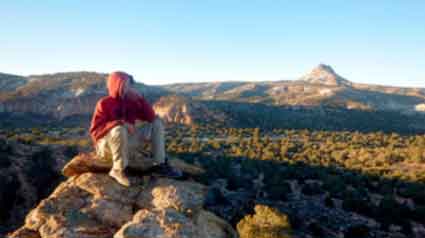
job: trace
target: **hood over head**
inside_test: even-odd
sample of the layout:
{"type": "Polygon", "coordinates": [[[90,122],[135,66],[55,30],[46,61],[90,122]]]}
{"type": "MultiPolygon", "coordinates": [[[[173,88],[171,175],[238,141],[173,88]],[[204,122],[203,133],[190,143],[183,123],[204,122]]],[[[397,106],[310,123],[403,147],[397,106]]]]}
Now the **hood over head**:
{"type": "Polygon", "coordinates": [[[107,86],[109,95],[110,96],[114,98],[121,98],[124,96],[122,95],[124,84],[131,79],[130,75],[124,72],[118,71],[109,74],[107,82],[107,86]]]}

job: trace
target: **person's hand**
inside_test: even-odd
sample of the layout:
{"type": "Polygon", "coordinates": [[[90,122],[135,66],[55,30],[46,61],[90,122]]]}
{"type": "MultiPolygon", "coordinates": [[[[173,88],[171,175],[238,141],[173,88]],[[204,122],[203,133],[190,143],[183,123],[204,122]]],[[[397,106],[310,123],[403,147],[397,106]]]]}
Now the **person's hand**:
{"type": "Polygon", "coordinates": [[[136,129],[135,130],[135,126],[134,125],[129,123],[125,123],[125,127],[127,128],[129,134],[134,134],[136,129]]]}

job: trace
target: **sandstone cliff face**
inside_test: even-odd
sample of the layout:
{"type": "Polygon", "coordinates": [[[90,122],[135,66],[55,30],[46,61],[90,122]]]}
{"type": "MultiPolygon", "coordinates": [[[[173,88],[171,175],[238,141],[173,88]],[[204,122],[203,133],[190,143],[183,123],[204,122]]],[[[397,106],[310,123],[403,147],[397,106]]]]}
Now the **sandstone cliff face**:
{"type": "MultiPolygon", "coordinates": [[[[425,103],[425,89],[417,88],[405,88],[353,83],[340,76],[328,65],[320,64],[309,73],[297,80],[264,82],[225,82],[176,84],[160,86],[151,86],[140,83],[135,84],[136,89],[141,93],[152,103],[157,102],[155,108],[165,121],[187,124],[191,124],[202,115],[201,121],[207,121],[210,117],[214,120],[221,116],[211,112],[205,101],[223,101],[253,103],[282,106],[329,106],[347,109],[372,110],[386,110],[407,113],[422,112],[416,106],[425,103]],[[167,97],[173,93],[189,97],[183,101],[173,96],[167,97]],[[162,96],[166,97],[158,101],[162,96]],[[206,100],[201,102],[197,99],[206,100]],[[189,102],[192,98],[196,100],[189,102]]],[[[74,116],[90,116],[98,99],[106,95],[105,82],[107,75],[93,72],[71,72],[24,77],[4,74],[0,74],[0,112],[25,113],[39,114],[61,120],[74,116]]]]}
{"type": "Polygon", "coordinates": [[[47,115],[58,119],[62,119],[68,116],[90,114],[94,110],[93,108],[97,100],[106,94],[105,83],[106,75],[102,74],[86,72],[78,72],[74,73],[61,73],[49,75],[30,76],[24,84],[14,90],[11,90],[0,95],[0,107],[2,112],[20,112],[47,115]]]}
{"type": "MultiPolygon", "coordinates": [[[[54,192],[27,215],[24,226],[7,237],[14,238],[96,238],[106,237],[114,238],[157,237],[172,238],[209,237],[213,238],[237,237],[236,233],[225,221],[213,214],[203,209],[205,199],[208,187],[190,180],[182,181],[148,175],[131,175],[132,186],[128,187],[121,186],[105,173],[84,172],[78,175],[78,168],[74,166],[73,172],[69,173],[70,166],[67,167],[68,174],[74,174],[66,181],[59,185],[54,192]]],[[[183,165],[180,167],[185,173],[197,171],[183,165]]],[[[97,166],[93,164],[87,167],[97,166]]]]}
{"type": "Polygon", "coordinates": [[[153,106],[156,113],[158,115],[167,123],[178,123],[183,124],[190,125],[194,123],[214,121],[223,121],[226,116],[222,113],[214,112],[208,109],[208,107],[201,103],[203,102],[196,101],[180,96],[168,96],[166,97],[161,97],[153,106]]]}
{"type": "Polygon", "coordinates": [[[415,105],[425,102],[425,90],[420,88],[407,88],[354,83],[337,74],[330,65],[320,64],[298,80],[267,81],[261,82],[226,82],[204,83],[185,83],[166,85],[162,87],[176,93],[185,95],[204,100],[217,100],[245,102],[252,103],[262,103],[283,106],[291,105],[294,106],[329,106],[341,108],[367,110],[385,110],[403,112],[413,112],[415,105]]]}
{"type": "Polygon", "coordinates": [[[101,94],[95,94],[87,96],[72,98],[54,98],[34,99],[28,98],[8,101],[0,104],[0,112],[22,112],[27,113],[47,115],[60,120],[70,116],[86,115],[90,115],[94,110],[97,100],[104,96],[101,94]]]}
{"type": "Polygon", "coordinates": [[[189,102],[181,97],[174,96],[174,97],[165,98],[161,98],[154,106],[155,111],[165,122],[170,123],[179,123],[189,125],[193,122],[193,114],[192,116],[193,110],[189,102]]]}
{"type": "MultiPolygon", "coordinates": [[[[0,91],[0,112],[18,112],[39,114],[51,116],[56,119],[63,119],[70,116],[91,115],[98,100],[102,97],[107,95],[106,84],[107,75],[93,72],[73,72],[71,73],[61,73],[46,75],[29,76],[29,78],[22,77],[17,79],[11,76],[8,77],[8,82],[13,80],[15,86],[9,86],[7,91],[0,91]]],[[[141,83],[137,83],[134,87],[150,101],[154,101],[166,92],[157,87],[145,85],[141,83]]],[[[5,81],[0,73],[0,85],[5,81]]]]}

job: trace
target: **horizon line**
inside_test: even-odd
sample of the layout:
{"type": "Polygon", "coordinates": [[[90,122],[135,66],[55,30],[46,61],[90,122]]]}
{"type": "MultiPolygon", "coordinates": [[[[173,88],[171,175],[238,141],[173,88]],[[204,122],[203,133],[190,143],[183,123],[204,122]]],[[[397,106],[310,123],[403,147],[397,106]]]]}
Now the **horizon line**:
{"type": "MultiPolygon", "coordinates": [[[[234,80],[230,79],[220,80],[199,80],[194,82],[192,81],[179,81],[170,83],[150,84],[144,83],[143,81],[135,79],[136,82],[142,83],[147,85],[156,86],[160,86],[180,84],[189,84],[224,83],[269,83],[287,81],[291,82],[296,81],[302,81],[301,77],[302,78],[305,74],[301,76],[286,77],[282,77],[278,79],[266,80],[234,80]]],[[[26,78],[43,76],[50,75],[72,73],[88,73],[103,74],[107,75],[110,74],[105,72],[94,70],[72,70],[68,71],[61,71],[41,73],[29,74],[21,74],[11,73],[3,71],[0,71],[0,74],[4,74],[26,78]]],[[[364,83],[353,81],[342,76],[341,77],[353,84],[358,85],[366,85],[375,86],[396,88],[409,89],[421,89],[425,90],[425,87],[406,86],[398,85],[394,85],[374,83],[364,83]]],[[[322,64],[322,62],[315,67],[313,69],[322,64]]],[[[335,74],[339,75],[336,71],[335,74]]]]}

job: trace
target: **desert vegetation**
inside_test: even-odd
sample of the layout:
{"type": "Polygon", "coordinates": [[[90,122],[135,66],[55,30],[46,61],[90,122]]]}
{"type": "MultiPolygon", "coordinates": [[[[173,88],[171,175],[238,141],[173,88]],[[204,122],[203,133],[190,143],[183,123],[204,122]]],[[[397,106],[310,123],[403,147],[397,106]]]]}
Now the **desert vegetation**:
{"type": "MultiPolygon", "coordinates": [[[[358,234],[367,236],[386,237],[382,234],[399,234],[409,238],[416,227],[424,225],[425,203],[425,136],[420,134],[400,134],[396,133],[291,129],[231,128],[195,125],[191,126],[169,125],[167,129],[167,151],[173,157],[181,158],[188,162],[200,165],[207,169],[207,173],[197,179],[201,182],[213,186],[219,181],[223,181],[222,189],[248,195],[242,195],[249,200],[248,204],[227,218],[235,226],[249,214],[255,214],[254,207],[258,204],[266,204],[287,216],[294,234],[302,230],[318,236],[332,234],[330,230],[334,231],[344,227],[344,233],[347,237],[358,234]],[[302,209],[318,211],[303,221],[302,209]],[[319,219],[326,213],[335,218],[319,219]],[[361,217],[363,222],[355,222],[355,216],[361,217]],[[339,211],[338,215],[332,215],[331,211],[339,211]],[[309,204],[320,204],[312,209],[309,204]],[[304,201],[304,205],[293,205],[304,201]]],[[[41,128],[11,128],[0,131],[7,139],[29,145],[65,146],[65,153],[71,157],[80,151],[92,150],[91,143],[85,127],[45,127],[41,128]]],[[[257,232],[250,229],[248,225],[243,225],[248,237],[257,232]]]]}
{"type": "Polygon", "coordinates": [[[424,161],[425,135],[402,135],[394,133],[371,132],[367,133],[340,131],[318,131],[277,129],[263,132],[258,128],[218,128],[214,130],[198,127],[193,127],[189,129],[177,128],[167,144],[169,153],[195,163],[201,164],[208,169],[208,174],[202,179],[207,183],[219,179],[226,178],[228,188],[232,190],[255,190],[256,199],[274,202],[278,204],[289,200],[294,188],[291,184],[296,183],[303,197],[318,198],[326,207],[333,208],[339,205],[344,212],[356,214],[375,221],[380,229],[391,232],[398,231],[410,236],[415,222],[424,224],[423,219],[425,212],[425,184],[424,161]]]}

